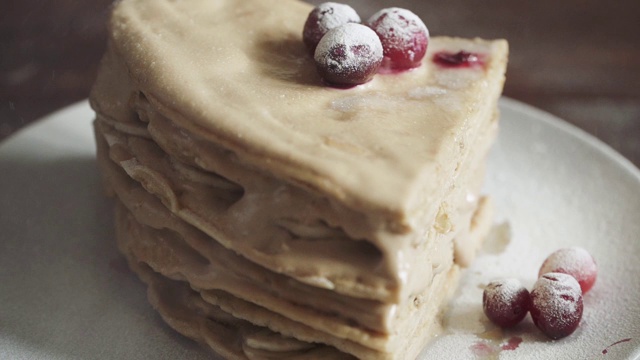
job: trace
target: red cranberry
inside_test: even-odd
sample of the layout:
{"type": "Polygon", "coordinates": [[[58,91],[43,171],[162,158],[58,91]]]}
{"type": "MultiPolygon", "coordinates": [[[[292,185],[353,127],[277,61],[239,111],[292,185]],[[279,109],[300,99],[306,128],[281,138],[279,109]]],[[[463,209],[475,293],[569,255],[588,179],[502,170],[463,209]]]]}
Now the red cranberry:
{"type": "Polygon", "coordinates": [[[433,61],[438,64],[445,67],[470,67],[477,64],[481,64],[481,60],[479,55],[462,50],[456,53],[448,52],[444,51],[436,53],[434,56],[433,61]]]}
{"type": "Polygon", "coordinates": [[[398,8],[386,8],[376,13],[368,20],[368,24],[379,36],[384,50],[385,62],[384,66],[392,69],[403,70],[418,67],[426,52],[429,39],[429,33],[427,28],[420,18],[409,10],[398,8]]]}
{"type": "Polygon", "coordinates": [[[319,5],[311,11],[305,23],[303,31],[303,41],[310,51],[313,52],[323,36],[330,30],[347,23],[360,23],[361,19],[354,9],[348,5],[332,2],[328,2],[319,5]]]}
{"type": "Polygon", "coordinates": [[[532,306],[530,312],[534,323],[544,334],[553,339],[559,339],[567,336],[574,332],[580,323],[583,311],[583,305],[582,294],[579,283],[572,276],[561,273],[548,273],[541,276],[535,284],[531,293],[532,306]]]}
{"type": "Polygon", "coordinates": [[[366,83],[375,75],[382,61],[383,55],[382,45],[376,34],[370,29],[363,25],[350,23],[330,30],[321,40],[316,49],[314,57],[319,74],[330,84],[341,86],[351,86],[366,83]]]}
{"type": "Polygon", "coordinates": [[[589,291],[595,283],[597,275],[597,266],[594,259],[588,251],[579,247],[566,248],[560,249],[549,255],[542,265],[539,271],[539,276],[546,273],[551,272],[565,273],[574,277],[580,285],[583,294],[589,291]]]}
{"type": "Polygon", "coordinates": [[[483,308],[486,315],[493,323],[501,327],[505,328],[514,326],[522,320],[526,315],[530,308],[530,295],[526,288],[516,279],[504,279],[490,282],[485,289],[483,295],[483,308]]]}

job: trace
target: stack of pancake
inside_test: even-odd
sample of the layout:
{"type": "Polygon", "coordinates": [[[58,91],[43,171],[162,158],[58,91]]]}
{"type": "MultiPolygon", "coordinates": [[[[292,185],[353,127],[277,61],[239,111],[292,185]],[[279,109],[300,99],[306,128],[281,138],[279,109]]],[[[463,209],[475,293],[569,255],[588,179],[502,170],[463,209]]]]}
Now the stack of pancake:
{"type": "Polygon", "coordinates": [[[314,358],[414,359],[437,329],[437,316],[456,284],[458,266],[470,262],[491,224],[489,200],[479,195],[486,156],[497,129],[497,101],[502,90],[507,54],[506,42],[432,37],[423,65],[409,72],[379,75],[372,82],[346,90],[324,86],[300,37],[310,5],[290,0],[123,0],[116,5],[110,25],[109,43],[92,95],[99,162],[109,194],[114,195],[118,244],[133,270],[148,284],[149,299],[169,325],[184,335],[205,343],[227,359],[314,358]],[[475,53],[482,61],[474,66],[441,66],[432,61],[435,53],[475,53]]]}

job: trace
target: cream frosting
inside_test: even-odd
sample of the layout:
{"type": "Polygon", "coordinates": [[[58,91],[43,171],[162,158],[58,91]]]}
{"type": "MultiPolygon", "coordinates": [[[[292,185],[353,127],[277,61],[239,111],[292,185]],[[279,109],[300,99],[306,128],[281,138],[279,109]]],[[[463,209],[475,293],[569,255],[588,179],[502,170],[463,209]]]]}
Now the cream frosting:
{"type": "MultiPolygon", "coordinates": [[[[166,161],[156,157],[146,158],[144,152],[154,152],[149,141],[133,138],[128,141],[99,125],[110,146],[98,135],[99,159],[104,174],[122,202],[147,229],[138,230],[130,226],[128,252],[134,252],[137,257],[168,277],[187,280],[194,286],[204,289],[221,289],[301,321],[318,326],[320,330],[350,338],[360,333],[356,339],[379,337],[383,334],[393,333],[401,319],[410,315],[409,306],[415,298],[401,302],[398,306],[388,303],[348,297],[330,290],[296,283],[293,279],[268,271],[222,247],[215,238],[211,238],[177,218],[151,194],[143,190],[140,184],[128,177],[124,169],[116,165],[134,161],[138,164],[161,163],[166,161]],[[137,154],[137,158],[130,158],[129,151],[137,154]],[[144,151],[139,150],[141,143],[146,143],[144,151]],[[130,148],[123,147],[127,143],[133,144],[130,148]],[[112,159],[107,158],[107,153],[112,154],[112,159]],[[302,305],[310,310],[304,312],[302,305]]],[[[466,237],[467,228],[472,222],[470,218],[476,211],[475,202],[458,206],[462,213],[451,212],[452,218],[446,221],[459,228],[431,243],[447,251],[443,254],[435,249],[416,249],[426,263],[439,268],[433,271],[434,276],[450,267],[451,257],[449,236],[455,235],[464,246],[474,243],[484,234],[475,234],[470,239],[466,237]],[[439,256],[449,261],[438,261],[439,256]]],[[[328,266],[337,268],[343,273],[359,279],[364,279],[371,270],[356,260],[357,253],[351,252],[347,268],[336,259],[325,258],[319,263],[315,257],[293,252],[289,255],[315,264],[319,279],[328,266]]],[[[293,242],[310,242],[324,247],[328,238],[337,235],[321,227],[307,226],[292,221],[278,226],[286,226],[299,236],[293,242]]],[[[177,176],[169,176],[165,182],[174,183],[180,176],[185,184],[180,192],[193,186],[186,178],[202,180],[206,174],[192,175],[199,170],[192,169],[177,176]]],[[[201,187],[196,187],[197,192],[208,199],[206,195],[211,190],[201,187]]],[[[420,272],[420,278],[429,279],[429,272],[420,272]]],[[[348,239],[339,239],[346,251],[348,239]]],[[[267,204],[263,204],[267,211],[278,212],[267,204]]],[[[217,181],[203,181],[220,188],[217,181]]],[[[354,246],[360,246],[362,242],[350,240],[354,246]]],[[[233,192],[237,189],[221,186],[233,192]]],[[[164,174],[171,174],[171,170],[165,169],[164,174]]],[[[254,223],[248,222],[245,226],[252,227],[254,223]]],[[[428,287],[420,292],[429,291],[428,287]]],[[[480,223],[490,222],[486,219],[480,223]]]]}
{"type": "Polygon", "coordinates": [[[444,180],[452,175],[459,153],[453,144],[466,142],[475,117],[499,95],[503,78],[507,47],[504,41],[489,42],[433,38],[421,67],[401,74],[379,75],[371,82],[347,91],[324,86],[316,72],[314,64],[301,40],[301,30],[311,6],[293,1],[283,5],[281,0],[212,1],[200,0],[177,2],[162,0],[122,1],[115,9],[111,29],[115,50],[124,61],[134,83],[158,109],[178,124],[239,154],[248,165],[270,172],[310,190],[325,193],[353,208],[381,217],[382,223],[395,231],[420,228],[423,208],[429,203],[439,203],[444,180]],[[489,55],[485,70],[466,69],[440,70],[430,60],[432,53],[444,50],[457,51],[461,49],[489,55]],[[444,96],[411,98],[407,104],[407,94],[434,87],[447,91],[444,96]]]}
{"type": "MultiPolygon", "coordinates": [[[[484,136],[482,142],[476,146],[477,154],[460,164],[461,171],[469,168],[460,179],[456,178],[454,189],[441,205],[432,230],[427,233],[425,239],[375,232],[366,234],[365,238],[352,238],[339,227],[329,226],[336,223],[348,227],[350,223],[358,223],[362,217],[335,206],[327,206],[325,200],[275,180],[236,166],[232,158],[219,157],[218,151],[212,152],[193,134],[187,135],[185,140],[191,145],[197,145],[195,151],[210,172],[199,171],[194,161],[187,155],[185,164],[168,157],[155,143],[143,137],[129,136],[115,131],[108,126],[97,124],[110,144],[110,157],[130,176],[141,183],[150,192],[157,195],[169,209],[181,218],[200,228],[225,246],[274,271],[284,273],[302,281],[350,295],[397,302],[413,293],[420,292],[429,284],[433,269],[445,270],[452,263],[449,242],[455,236],[459,238],[460,247],[469,246],[463,233],[468,226],[477,200],[468,201],[469,194],[477,199],[483,172],[471,168],[481,161],[493,136],[484,136]],[[397,266],[401,266],[408,274],[397,274],[397,266]],[[238,182],[234,184],[215,174],[234,179],[238,182]],[[396,279],[404,277],[405,284],[399,284],[396,279]],[[393,235],[399,241],[388,241],[393,235]]],[[[184,133],[158,117],[150,116],[149,130],[173,155],[185,153],[165,143],[166,137],[160,134],[184,133]]],[[[123,187],[122,182],[108,172],[111,184],[118,190],[123,187]]],[[[130,199],[127,203],[144,203],[141,199],[130,199]]],[[[130,131],[134,134],[144,131],[139,129],[130,131]]],[[[182,137],[173,136],[174,142],[182,137]]]]}

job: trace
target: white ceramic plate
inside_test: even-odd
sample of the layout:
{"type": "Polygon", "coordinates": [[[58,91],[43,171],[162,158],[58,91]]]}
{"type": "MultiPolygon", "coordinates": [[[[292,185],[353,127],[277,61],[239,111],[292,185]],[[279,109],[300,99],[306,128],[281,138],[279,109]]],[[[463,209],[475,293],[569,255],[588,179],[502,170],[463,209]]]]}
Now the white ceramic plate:
{"type": "MultiPolygon", "coordinates": [[[[501,103],[502,117],[501,134],[491,155],[487,189],[496,200],[500,234],[491,239],[473,267],[464,272],[461,287],[446,318],[448,331],[432,343],[420,357],[427,359],[588,359],[596,358],[633,359],[640,355],[640,171],[608,147],[585,133],[547,114],[505,98],[501,103]],[[495,330],[485,321],[481,308],[481,286],[496,277],[517,277],[530,287],[535,280],[540,263],[552,250],[569,245],[582,245],[595,256],[600,268],[597,284],[584,298],[585,310],[581,326],[572,336],[559,341],[550,341],[540,334],[529,319],[514,329],[503,333],[495,330]]],[[[173,332],[147,304],[144,285],[128,271],[123,258],[116,252],[109,202],[103,197],[96,165],[91,122],[93,114],[85,101],[52,114],[0,144],[0,359],[202,359],[212,357],[197,345],[173,332]]]]}

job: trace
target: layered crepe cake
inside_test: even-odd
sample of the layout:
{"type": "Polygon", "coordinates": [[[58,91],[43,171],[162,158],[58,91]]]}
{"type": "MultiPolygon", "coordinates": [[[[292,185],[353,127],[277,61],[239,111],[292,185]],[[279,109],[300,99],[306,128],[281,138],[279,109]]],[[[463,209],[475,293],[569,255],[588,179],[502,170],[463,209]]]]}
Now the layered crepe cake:
{"type": "Polygon", "coordinates": [[[421,66],[409,71],[378,75],[366,84],[344,90],[324,85],[300,36],[310,5],[292,0],[124,0],[116,4],[111,20],[109,42],[92,95],[99,162],[108,192],[114,196],[118,245],[134,272],[148,285],[148,299],[168,324],[181,333],[207,345],[227,359],[349,359],[414,359],[437,330],[438,316],[456,285],[459,267],[469,263],[491,225],[490,202],[479,194],[488,150],[497,130],[497,101],[502,90],[507,54],[506,42],[433,37],[421,66]],[[447,66],[434,61],[438,54],[455,54],[464,51],[478,56],[475,66],[447,66]]]}

